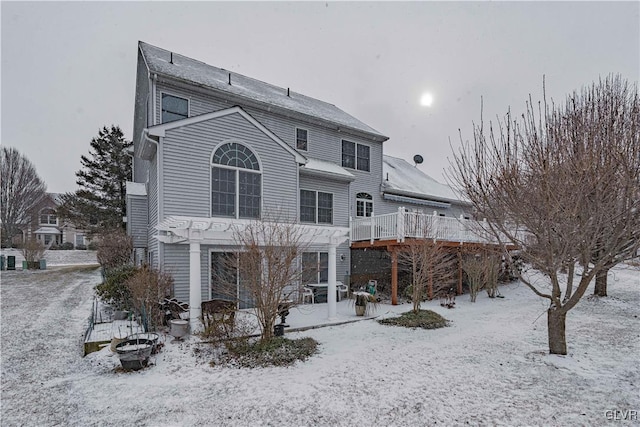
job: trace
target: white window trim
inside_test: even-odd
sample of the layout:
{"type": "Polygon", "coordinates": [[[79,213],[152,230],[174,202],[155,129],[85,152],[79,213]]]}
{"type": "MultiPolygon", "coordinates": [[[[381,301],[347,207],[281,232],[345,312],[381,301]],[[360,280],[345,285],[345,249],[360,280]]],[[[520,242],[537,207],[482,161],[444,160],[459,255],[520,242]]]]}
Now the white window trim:
{"type": "Polygon", "coordinates": [[[296,127],[295,130],[295,136],[294,134],[295,142],[295,148],[300,151],[308,152],[309,150],[309,133],[310,133],[308,129],[299,127],[296,127]],[[307,135],[306,144],[307,149],[302,149],[298,148],[297,139],[298,141],[297,134],[298,130],[302,130],[306,131],[307,135]]]}
{"type": "Polygon", "coordinates": [[[300,191],[307,191],[314,192],[315,196],[315,217],[314,221],[300,221],[303,223],[312,224],[327,225],[334,225],[335,200],[335,193],[323,191],[304,188],[300,188],[298,192],[299,201],[298,208],[299,212],[301,211],[300,200],[300,191]],[[332,197],[331,222],[327,223],[323,222],[323,223],[318,222],[319,211],[318,202],[318,193],[330,194],[332,197]]]}
{"type": "Polygon", "coordinates": [[[251,145],[237,139],[231,139],[220,142],[212,151],[209,162],[209,170],[210,174],[209,179],[209,217],[230,218],[230,217],[213,216],[212,203],[212,180],[213,168],[216,167],[224,169],[235,170],[236,172],[235,205],[235,214],[234,219],[240,219],[239,214],[239,184],[240,186],[239,173],[240,170],[252,173],[258,174],[261,176],[260,189],[260,214],[258,218],[261,218],[264,211],[264,190],[263,167],[261,159],[251,145]],[[213,163],[213,157],[216,151],[222,146],[229,143],[235,143],[240,144],[248,148],[255,156],[258,162],[259,171],[254,170],[223,165],[213,163]]]}
{"type": "MultiPolygon", "coordinates": [[[[165,124],[162,119],[163,112],[163,108],[162,103],[163,95],[167,95],[182,99],[185,99],[187,102],[187,118],[192,117],[191,112],[191,99],[182,95],[178,95],[178,94],[167,91],[160,91],[160,97],[159,95],[160,102],[159,109],[160,115],[159,120],[159,124],[165,124]]],[[[168,123],[172,123],[170,122],[165,122],[168,123]]]]}
{"type": "Polygon", "coordinates": [[[366,213],[366,204],[369,203],[371,204],[371,216],[374,216],[374,203],[372,195],[370,193],[362,191],[363,192],[357,192],[356,195],[356,204],[355,208],[356,214],[356,218],[367,218],[366,213]],[[365,215],[363,216],[359,216],[358,213],[358,202],[364,202],[364,211],[365,215]],[[357,195],[361,193],[365,193],[371,197],[371,199],[358,198],[357,195]]]}
{"type": "Polygon", "coordinates": [[[371,153],[371,146],[367,144],[361,143],[347,139],[341,139],[341,161],[340,163],[342,167],[364,173],[371,173],[372,158],[371,153]],[[344,141],[355,144],[355,151],[354,155],[355,159],[354,164],[355,168],[350,168],[342,164],[342,143],[344,141]],[[369,148],[369,170],[362,170],[358,169],[358,148],[359,144],[361,146],[365,146],[369,148]]]}

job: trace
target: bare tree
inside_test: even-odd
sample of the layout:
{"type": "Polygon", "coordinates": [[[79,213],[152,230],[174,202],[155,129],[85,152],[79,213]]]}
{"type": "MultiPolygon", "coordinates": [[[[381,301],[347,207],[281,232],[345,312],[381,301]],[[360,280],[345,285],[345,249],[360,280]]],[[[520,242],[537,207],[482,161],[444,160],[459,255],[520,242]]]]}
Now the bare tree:
{"type": "Polygon", "coordinates": [[[484,249],[475,253],[468,254],[462,258],[462,268],[466,274],[469,285],[470,297],[471,302],[475,302],[479,292],[484,289],[490,298],[496,297],[498,293],[498,281],[501,265],[501,258],[494,249],[484,249]]]}
{"type": "Polygon", "coordinates": [[[539,104],[536,112],[530,99],[522,120],[512,120],[510,114],[494,128],[492,123],[486,133],[482,123],[474,128],[474,142],[463,144],[452,163],[452,176],[477,209],[479,215],[488,219],[489,232],[503,244],[510,243],[520,247],[522,259],[549,277],[550,287],[521,276],[521,280],[537,295],[549,300],[548,317],[549,348],[552,354],[566,354],[565,320],[567,312],[577,304],[594,277],[611,265],[615,265],[637,249],[640,235],[640,199],[638,189],[640,185],[640,111],[637,86],[631,86],[619,76],[611,76],[568,96],[563,106],[539,104]],[[575,274],[560,274],[561,269],[577,265],[582,270],[577,284],[573,283],[575,274]]]}
{"type": "Polygon", "coordinates": [[[420,304],[426,297],[430,299],[450,288],[455,272],[455,258],[449,254],[444,246],[430,239],[414,239],[406,243],[398,252],[398,263],[411,273],[411,283],[412,289],[411,296],[414,314],[420,311],[420,304]]]}
{"type": "Polygon", "coordinates": [[[35,168],[31,162],[14,148],[10,147],[3,147],[0,156],[0,219],[2,226],[2,238],[5,245],[10,246],[13,238],[19,231],[19,226],[25,224],[29,221],[34,209],[40,202],[45,195],[46,187],[44,183],[38,175],[35,168]]]}
{"type": "Polygon", "coordinates": [[[252,221],[245,225],[236,227],[233,237],[238,248],[237,254],[229,254],[223,258],[223,267],[213,273],[218,287],[216,291],[228,298],[253,306],[261,328],[261,338],[264,342],[273,338],[274,326],[281,309],[280,304],[287,300],[290,308],[298,301],[298,283],[302,280],[301,258],[306,246],[303,242],[303,230],[294,222],[281,219],[277,216],[264,218],[252,221]]]}
{"type": "Polygon", "coordinates": [[[484,283],[486,267],[486,263],[480,254],[469,254],[471,255],[464,256],[462,262],[462,268],[466,274],[469,286],[470,300],[472,302],[476,302],[477,295],[483,287],[484,283]]]}

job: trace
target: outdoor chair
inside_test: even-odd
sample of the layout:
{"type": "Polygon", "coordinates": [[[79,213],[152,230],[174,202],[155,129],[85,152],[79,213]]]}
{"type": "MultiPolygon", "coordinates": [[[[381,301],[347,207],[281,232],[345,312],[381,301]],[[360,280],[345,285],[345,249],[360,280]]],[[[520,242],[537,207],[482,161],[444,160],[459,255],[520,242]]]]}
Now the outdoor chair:
{"type": "Polygon", "coordinates": [[[302,302],[305,303],[306,299],[309,298],[310,298],[311,304],[314,304],[315,302],[315,298],[314,293],[312,289],[307,287],[303,287],[302,298],[302,302]]]}
{"type": "Polygon", "coordinates": [[[342,297],[347,297],[349,289],[347,285],[340,281],[337,281],[336,284],[337,285],[338,299],[340,301],[344,298],[342,297]]]}

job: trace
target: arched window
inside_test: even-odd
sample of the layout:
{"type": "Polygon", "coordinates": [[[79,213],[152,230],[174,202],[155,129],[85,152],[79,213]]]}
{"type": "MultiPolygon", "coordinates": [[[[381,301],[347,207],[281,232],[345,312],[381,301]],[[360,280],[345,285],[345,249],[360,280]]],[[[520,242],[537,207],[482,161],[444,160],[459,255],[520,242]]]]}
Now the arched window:
{"type": "Polygon", "coordinates": [[[40,224],[43,225],[56,225],[58,224],[57,215],[54,209],[50,208],[44,208],[40,213],[40,224]]]}
{"type": "Polygon", "coordinates": [[[238,218],[259,218],[261,207],[261,176],[260,165],[256,156],[248,147],[236,142],[230,142],[222,145],[214,152],[212,160],[212,197],[211,208],[212,216],[218,216],[238,218]]]}
{"type": "Polygon", "coordinates": [[[356,194],[356,217],[371,217],[373,212],[373,199],[370,194],[361,192],[356,194]]]}

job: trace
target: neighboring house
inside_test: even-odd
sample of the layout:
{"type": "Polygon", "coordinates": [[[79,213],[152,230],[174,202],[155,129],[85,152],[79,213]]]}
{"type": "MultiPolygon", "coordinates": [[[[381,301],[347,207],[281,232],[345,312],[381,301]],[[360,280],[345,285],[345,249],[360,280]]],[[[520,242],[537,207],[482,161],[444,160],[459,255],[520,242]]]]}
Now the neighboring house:
{"type": "Polygon", "coordinates": [[[61,221],[57,214],[57,209],[60,203],[59,193],[46,193],[44,197],[32,211],[29,222],[19,226],[21,234],[14,238],[14,243],[20,243],[33,237],[47,248],[68,242],[73,244],[74,248],[85,247],[88,243],[86,233],[82,230],[76,229],[74,225],[68,222],[61,221]]]}
{"type": "MultiPolygon", "coordinates": [[[[225,254],[236,251],[232,228],[276,212],[282,217],[297,221],[304,228],[309,248],[300,263],[317,266],[315,281],[328,283],[329,296],[338,280],[346,280],[350,274],[353,222],[368,221],[379,213],[395,215],[401,206],[427,208],[451,217],[466,216],[466,204],[457,202],[455,195],[402,160],[383,156],[384,135],[333,105],[301,94],[206,64],[139,41],[135,100],[133,181],[127,184],[127,229],[134,241],[136,261],[163,268],[174,276],[174,296],[190,303],[192,320],[199,317],[200,301],[218,296],[220,289],[210,273],[222,267],[225,254]],[[429,187],[404,187],[402,181],[408,175],[407,168],[419,172],[421,177],[409,176],[410,180],[427,180],[436,191],[423,192],[429,187]]],[[[329,298],[329,317],[335,316],[335,301],[329,298]]]]}

